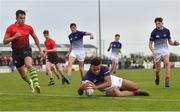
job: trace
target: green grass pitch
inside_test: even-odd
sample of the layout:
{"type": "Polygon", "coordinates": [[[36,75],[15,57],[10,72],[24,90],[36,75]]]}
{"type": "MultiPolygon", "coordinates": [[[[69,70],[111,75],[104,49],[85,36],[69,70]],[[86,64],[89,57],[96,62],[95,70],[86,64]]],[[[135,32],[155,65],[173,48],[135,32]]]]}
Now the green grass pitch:
{"type": "Polygon", "coordinates": [[[154,74],[153,70],[139,69],[141,70],[120,70],[117,72],[118,76],[131,80],[135,82],[140,86],[142,90],[148,91],[151,95],[148,97],[139,97],[135,96],[131,97],[107,97],[103,96],[101,92],[96,91],[92,97],[88,97],[84,95],[82,96],[78,96],[77,91],[78,87],[80,83],[80,76],[79,72],[73,72],[72,83],[67,86],[61,86],[61,80],[58,80],[55,78],[56,85],[50,87],[46,84],[48,84],[48,79],[45,73],[39,73],[39,79],[42,90],[42,94],[30,93],[29,89],[25,82],[21,79],[18,73],[0,74],[0,111],[5,111],[3,110],[10,111],[32,110],[41,111],[45,110],[48,111],[57,111],[55,110],[69,111],[114,111],[126,110],[130,111],[134,110],[138,111],[142,110],[147,111],[155,110],[162,111],[162,110],[173,111],[180,110],[180,69],[171,69],[171,77],[170,88],[164,88],[164,71],[162,68],[161,74],[161,78],[160,85],[156,86],[154,83],[154,74]]]}

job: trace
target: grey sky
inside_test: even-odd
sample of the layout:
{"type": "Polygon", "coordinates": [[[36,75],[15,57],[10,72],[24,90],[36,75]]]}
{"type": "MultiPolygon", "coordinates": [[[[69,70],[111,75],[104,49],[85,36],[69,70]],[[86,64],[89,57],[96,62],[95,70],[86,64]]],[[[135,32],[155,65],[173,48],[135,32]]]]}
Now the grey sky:
{"type": "MultiPolygon", "coordinates": [[[[155,17],[160,16],[164,18],[164,26],[170,29],[172,38],[180,41],[180,0],[101,0],[102,22],[102,38],[104,41],[104,53],[107,54],[106,52],[110,42],[114,40],[114,34],[119,33],[121,34],[121,41],[123,45],[123,53],[126,54],[132,53],[143,52],[146,54],[150,54],[151,53],[148,47],[148,44],[150,33],[155,27],[153,22],[155,17]]],[[[19,9],[27,10],[27,16],[26,23],[33,26],[42,44],[44,40],[42,33],[43,30],[46,29],[50,30],[51,36],[55,39],[58,44],[65,43],[69,43],[68,36],[70,32],[69,27],[69,23],[73,22],[77,23],[79,30],[91,32],[94,34],[95,38],[93,41],[88,38],[84,38],[84,43],[89,43],[98,46],[98,7],[97,0],[0,0],[0,34],[2,38],[7,26],[15,22],[15,11],[19,9]]],[[[180,55],[180,47],[170,47],[171,51],[180,55]]]]}

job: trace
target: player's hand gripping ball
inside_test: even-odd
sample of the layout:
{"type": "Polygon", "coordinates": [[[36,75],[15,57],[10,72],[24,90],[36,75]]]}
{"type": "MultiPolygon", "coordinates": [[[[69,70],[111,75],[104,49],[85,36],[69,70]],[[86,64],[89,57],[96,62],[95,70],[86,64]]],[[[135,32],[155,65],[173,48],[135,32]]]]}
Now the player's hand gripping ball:
{"type": "Polygon", "coordinates": [[[84,90],[86,95],[88,96],[92,96],[94,92],[94,89],[91,87],[94,86],[90,83],[93,83],[88,80],[86,80],[82,82],[82,85],[85,86],[85,90],[84,90]]]}

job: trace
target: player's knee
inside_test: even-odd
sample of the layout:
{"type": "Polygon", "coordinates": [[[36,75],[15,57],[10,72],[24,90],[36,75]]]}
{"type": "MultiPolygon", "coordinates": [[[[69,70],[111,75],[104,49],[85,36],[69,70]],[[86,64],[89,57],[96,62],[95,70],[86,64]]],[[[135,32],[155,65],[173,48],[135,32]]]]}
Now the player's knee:
{"type": "Polygon", "coordinates": [[[155,72],[158,73],[160,72],[160,67],[156,68],[155,72]]]}
{"type": "Polygon", "coordinates": [[[46,69],[46,73],[49,74],[51,73],[51,70],[50,69],[46,69]]]}
{"type": "Polygon", "coordinates": [[[32,68],[33,67],[31,62],[27,62],[29,63],[25,63],[25,66],[28,68],[32,68]]]}
{"type": "Polygon", "coordinates": [[[136,84],[134,84],[133,89],[133,91],[136,91],[140,89],[138,85],[136,84]]]}
{"type": "Polygon", "coordinates": [[[170,64],[171,63],[168,62],[164,63],[165,68],[166,67],[169,67],[170,64]]]}
{"type": "Polygon", "coordinates": [[[83,65],[80,64],[79,67],[81,69],[83,69],[83,65]]]}
{"type": "Polygon", "coordinates": [[[72,62],[69,62],[68,65],[68,67],[71,67],[72,66],[72,62]]]}
{"type": "MultiPolygon", "coordinates": [[[[60,70],[59,66],[55,66],[56,69],[59,70],[60,70]]],[[[53,70],[55,70],[54,67],[53,70]]]]}
{"type": "Polygon", "coordinates": [[[112,88],[110,89],[106,92],[106,96],[117,96],[117,94],[116,89],[112,88]]]}

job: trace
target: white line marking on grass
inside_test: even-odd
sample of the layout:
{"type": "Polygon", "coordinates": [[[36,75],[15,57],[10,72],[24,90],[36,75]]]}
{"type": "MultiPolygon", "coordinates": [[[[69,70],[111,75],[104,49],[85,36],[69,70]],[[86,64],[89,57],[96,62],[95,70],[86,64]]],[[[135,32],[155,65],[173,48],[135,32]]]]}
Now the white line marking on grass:
{"type": "MultiPolygon", "coordinates": [[[[168,102],[180,102],[180,99],[158,99],[148,98],[148,95],[147,97],[143,97],[139,98],[141,97],[136,98],[136,96],[128,97],[111,97],[99,96],[95,96],[95,98],[100,99],[109,99],[113,100],[111,99],[118,100],[129,100],[134,101],[132,100],[137,101],[153,101],[168,102]]],[[[68,97],[81,98],[82,96],[74,95],[68,95],[52,94],[37,94],[31,93],[33,94],[28,93],[30,94],[26,93],[28,94],[24,93],[0,93],[0,95],[15,96],[36,96],[51,97],[68,97]]],[[[83,96],[85,98],[87,96],[83,96]]]]}
{"type": "Polygon", "coordinates": [[[66,95],[52,94],[44,94],[30,93],[0,93],[0,95],[4,95],[13,96],[40,96],[53,97],[58,97],[56,96],[63,97],[80,97],[80,96],[66,95]]]}

